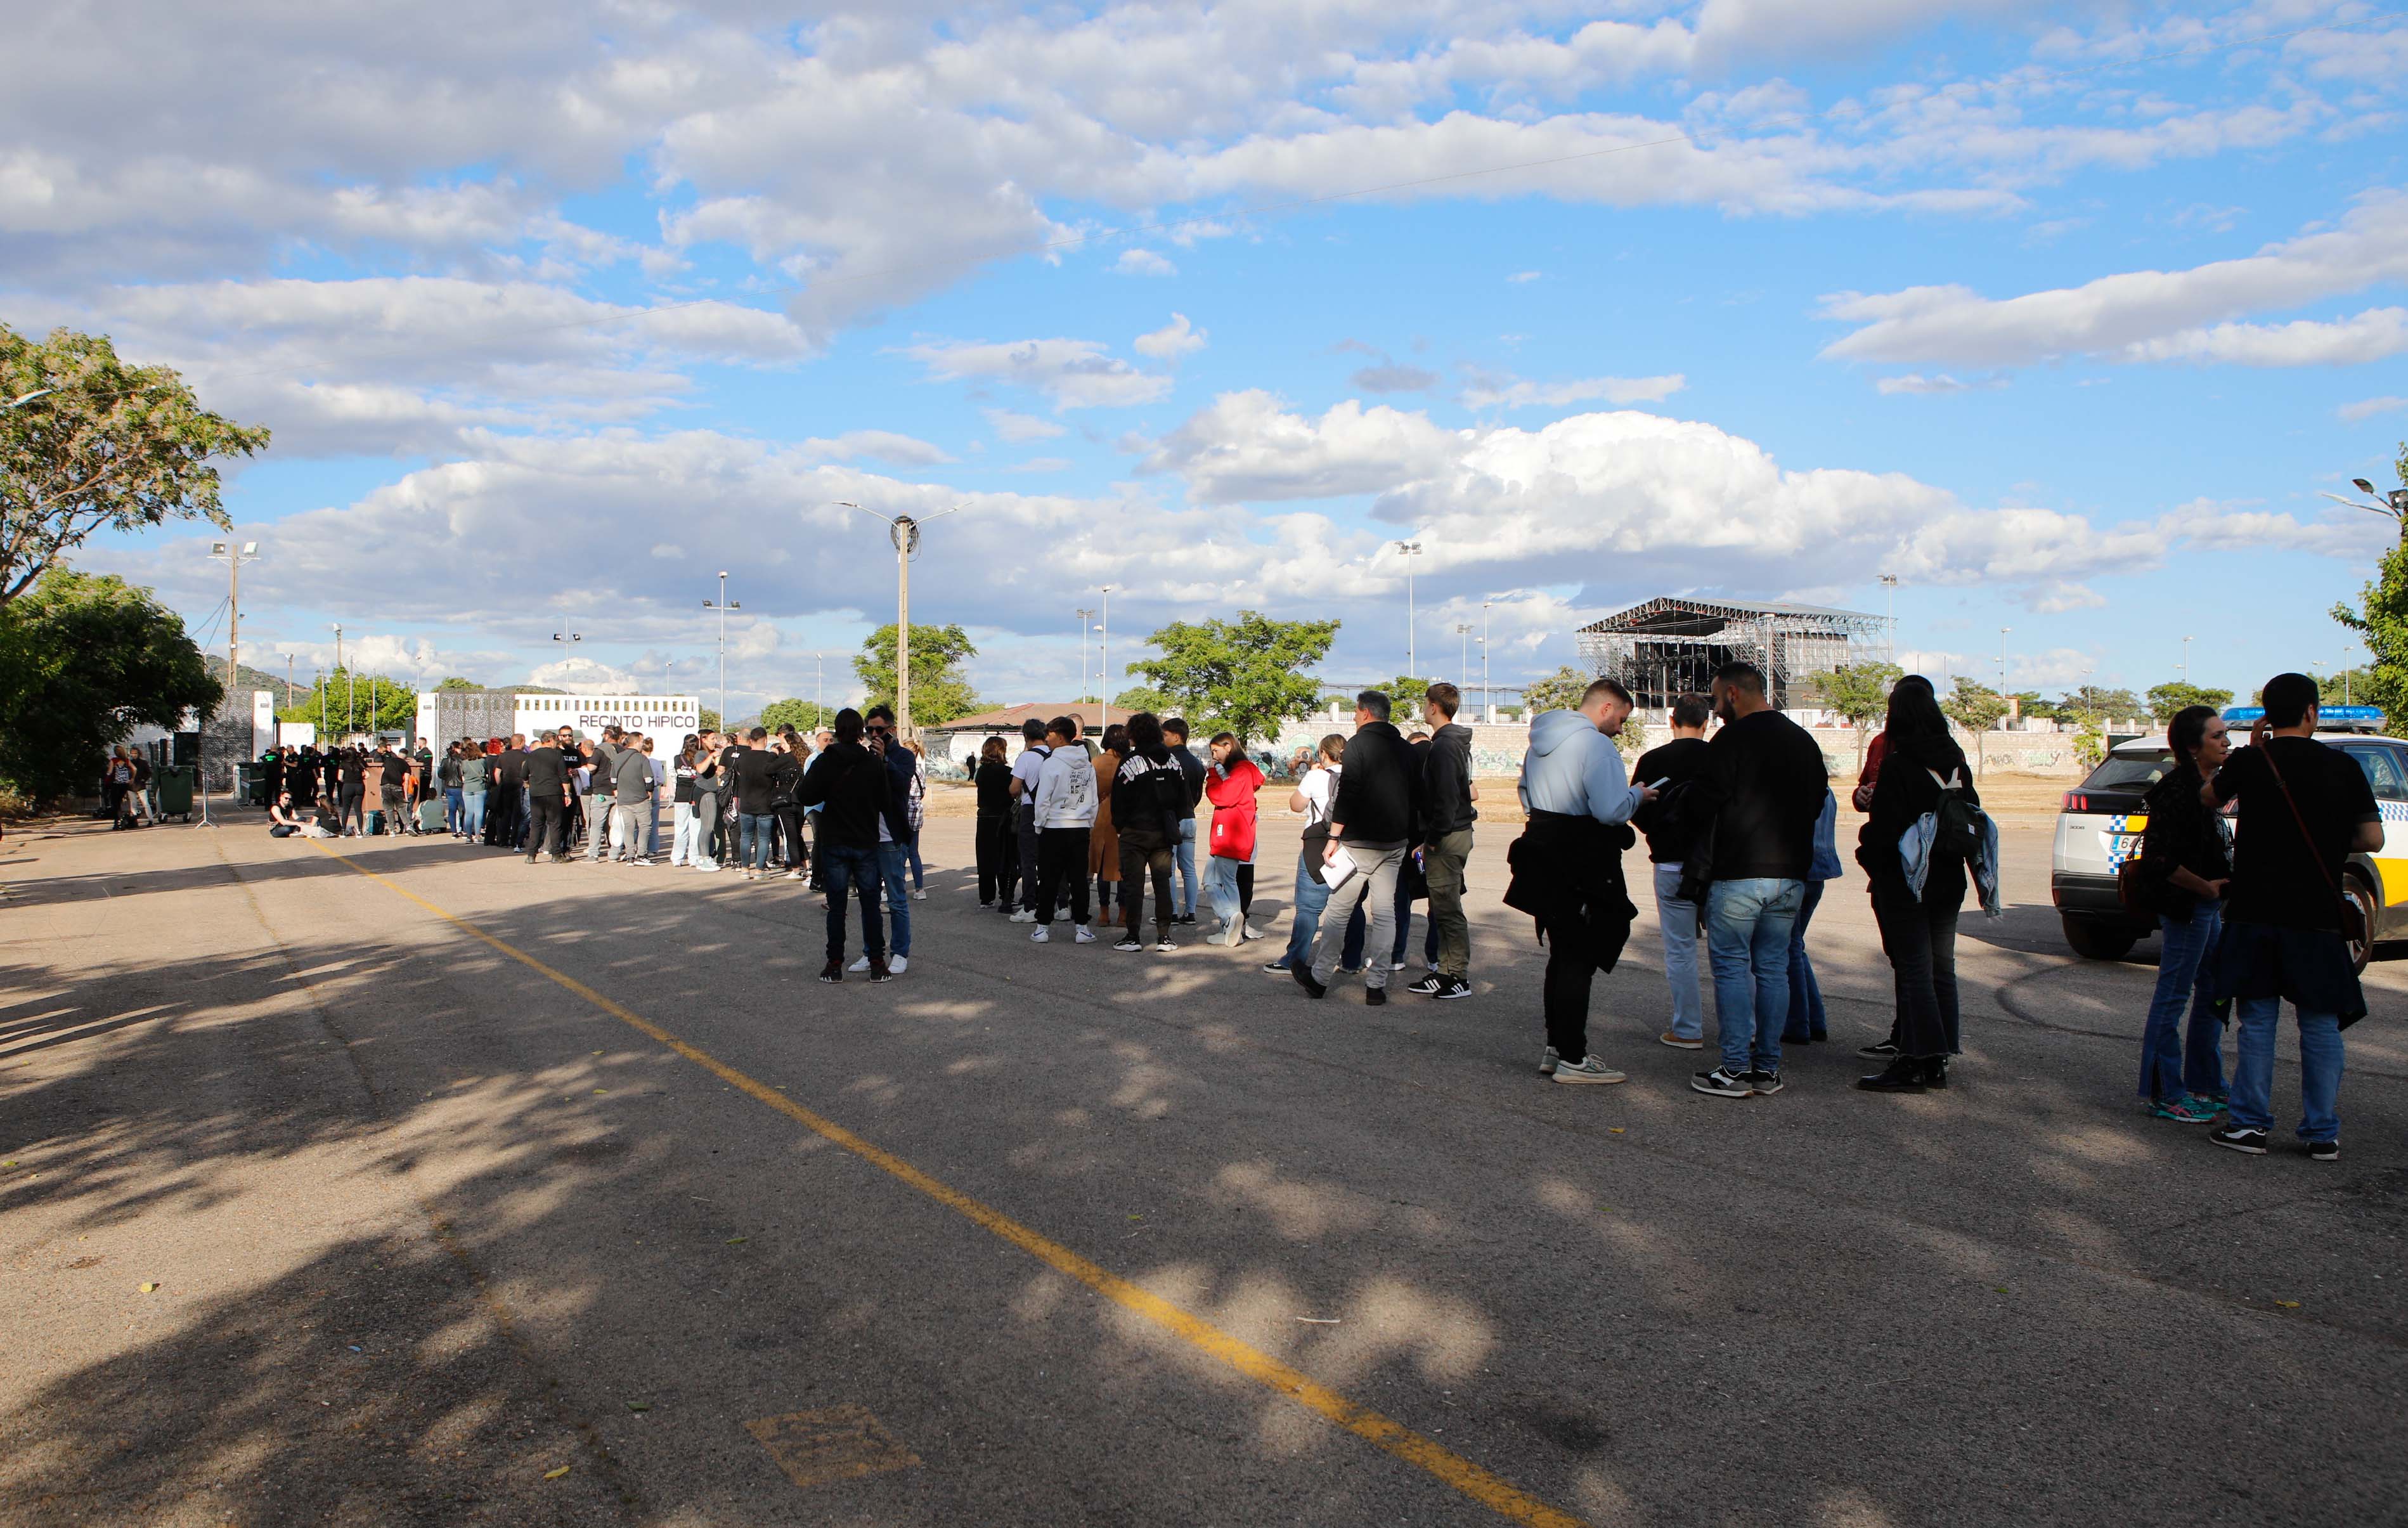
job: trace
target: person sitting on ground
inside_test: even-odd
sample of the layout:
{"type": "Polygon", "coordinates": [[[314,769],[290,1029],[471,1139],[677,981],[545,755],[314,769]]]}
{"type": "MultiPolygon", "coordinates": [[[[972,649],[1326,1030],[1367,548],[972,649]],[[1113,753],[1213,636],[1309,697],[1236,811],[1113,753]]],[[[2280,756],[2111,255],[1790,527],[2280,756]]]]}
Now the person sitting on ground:
{"type": "Polygon", "coordinates": [[[316,814],[296,811],[291,792],[281,792],[270,808],[271,824],[269,830],[271,836],[280,838],[298,835],[314,838],[332,837],[332,834],[319,824],[316,814]]]}

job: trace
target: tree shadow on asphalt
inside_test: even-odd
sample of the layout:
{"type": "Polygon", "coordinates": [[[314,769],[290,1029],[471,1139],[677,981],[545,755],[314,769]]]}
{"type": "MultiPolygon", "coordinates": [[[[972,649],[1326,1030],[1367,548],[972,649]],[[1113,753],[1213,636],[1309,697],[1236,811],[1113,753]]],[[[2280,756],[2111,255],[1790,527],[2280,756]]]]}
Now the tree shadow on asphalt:
{"type": "MultiPolygon", "coordinates": [[[[1984,1076],[1954,1096],[1700,1101],[1680,1091],[1693,1055],[1650,1056],[1649,1088],[1555,1089],[1528,1076],[1529,1025],[1467,1004],[1337,1012],[1268,987],[1250,949],[1219,964],[1103,964],[1105,993],[1026,984],[1021,998],[1096,1005],[1045,1078],[978,1088],[970,1026],[1012,1006],[917,986],[771,989],[817,964],[820,902],[695,877],[693,895],[592,897],[539,868],[526,904],[476,921],[520,950],[583,946],[647,1018],[676,1019],[662,960],[739,961],[762,982],[762,1018],[849,1025],[850,1064],[799,1075],[794,1096],[1010,1210],[1014,1173],[1085,1187],[1093,1211],[1037,1227],[1327,1383],[1386,1407],[1541,1495],[1600,1518],[1678,1499],[1683,1443],[1744,1416],[1823,1416],[1870,1359],[1885,1378],[1804,1456],[1756,1455],[1799,1502],[1849,1500],[1914,1521],[1915,1494],[2003,1467],[2022,1490],[2080,1475],[2073,1430],[2028,1433],[2035,1395],[2106,1392],[2131,1379],[2134,1305],[2113,1297],[2032,1318],[2003,1305],[1966,1316],[1966,1293],[2011,1279],[2027,1249],[2214,1288],[2230,1282],[2230,1228],[2170,1241],[2162,1222],[2228,1207],[2222,1157],[2150,1135],[2138,1156],[2179,1170],[2135,1190],[2133,1129],[2103,1117],[2085,1078],[1984,1076]],[[2021,1462],[1928,1459],[1894,1486],[1892,1440],[1929,1417],[2024,1442],[2021,1462]],[[1316,1164],[1275,1138],[1320,1093],[1324,1109],[1360,1111],[1361,1161],[1316,1164]],[[1431,1162],[1486,1172],[1489,1206],[1435,1194],[1431,1162]],[[1138,1127],[1191,1135],[1169,1176],[1138,1127]],[[1802,1144],[1793,1131],[1804,1107],[1828,1122],[1802,1144]],[[1700,1194],[1755,1211],[1698,1215],[1700,1194]],[[978,1150],[939,1166],[947,1135],[978,1150]],[[1295,1031],[1343,1023],[1342,1044],[1295,1031]]],[[[924,1206],[886,1186],[813,1178],[824,1143],[776,1123],[757,1149],[792,1180],[794,1227],[749,1231],[738,1255],[713,1175],[651,1110],[718,1086],[493,950],[412,915],[390,945],[361,947],[286,935],[290,953],[230,953],[157,973],[129,957],[89,1008],[51,992],[39,967],[1,969],[0,1059],[40,1051],[50,1076],[3,1093],[14,1152],[43,1171],[0,1184],[0,1212],[38,1207],[96,1231],[147,1211],[209,1208],[222,1164],[301,1160],[356,1146],[373,1173],[417,1175],[466,1260],[421,1224],[341,1235],[302,1265],[46,1386],[15,1420],[0,1509],[11,1521],[577,1521],[667,1514],[591,1445],[640,1446],[626,1417],[596,1428],[568,1484],[540,1480],[579,1446],[470,1276],[508,1237],[558,1237],[545,1301],[582,1322],[642,1322],[616,1275],[641,1235],[676,1241],[689,1293],[733,1296],[712,1344],[790,1372],[851,1333],[978,1304],[923,1257],[924,1206]],[[366,1077],[296,1107],[279,1078],[324,1072],[332,1045],[366,1077]],[[556,1038],[554,1067],[495,1068],[492,1029],[506,1011],[525,1049],[556,1038]],[[293,990],[297,967],[326,1012],[248,1017],[248,993],[293,990]],[[191,1025],[238,1025],[241,1049],[194,1074],[191,1025]],[[133,1109],[116,1104],[127,1075],[154,1078],[133,1109]]],[[[1108,1398],[1131,1427],[1178,1416],[1187,1386],[1235,1395],[1253,1421],[1230,1467],[1360,1459],[1354,1441],[1035,1264],[986,1320],[996,1364],[1053,1364],[1108,1398]]],[[[1057,1501],[990,1505],[984,1521],[1122,1521],[1150,1500],[1103,1449],[1049,1436],[1042,1417],[979,1415],[977,1446],[1058,1452],[1057,1501]]],[[[974,966],[1025,933],[992,916],[914,971],[974,966]]],[[[1323,1521],[1368,1520],[1376,1506],[1336,1469],[1312,1505],[1323,1521]]],[[[353,871],[312,852],[241,869],[254,882],[353,871]]],[[[2403,1206],[2358,1196],[2351,1235],[2397,1236],[2403,1206]]],[[[2386,1465],[2343,1465],[2312,1499],[2346,1507],[2386,1465]]],[[[398,845],[360,859],[380,873],[456,855],[453,845],[398,845]]],[[[1538,957],[1515,947],[1484,968],[1503,988],[1534,992],[1538,957]]],[[[898,1358],[891,1384],[945,1394],[962,1381],[898,1358]]],[[[2278,1391],[2312,1392],[2318,1376],[2261,1349],[2278,1391]]],[[[2319,1457],[2304,1415],[2267,1445],[2319,1457]]],[[[736,1490],[789,1489],[748,1454],[736,1490]]],[[[66,1268],[75,1243],[55,1238],[19,1256],[66,1268]]],[[[1600,1011],[1629,995],[1602,978],[1600,1011]]]]}

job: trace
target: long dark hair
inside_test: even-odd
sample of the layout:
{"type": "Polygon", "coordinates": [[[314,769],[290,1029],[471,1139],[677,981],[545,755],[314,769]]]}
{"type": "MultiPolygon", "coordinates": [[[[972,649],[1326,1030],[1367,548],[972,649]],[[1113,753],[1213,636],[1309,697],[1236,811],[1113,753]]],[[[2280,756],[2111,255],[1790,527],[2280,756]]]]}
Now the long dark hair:
{"type": "Polygon", "coordinates": [[[2168,730],[2168,741],[2178,764],[2191,764],[2202,741],[2206,724],[2219,714],[2214,707],[2202,705],[2185,707],[2172,718],[2168,730]]]}
{"type": "Polygon", "coordinates": [[[1928,686],[1912,683],[1902,679],[1890,692],[1885,731],[1894,742],[1903,737],[1919,735],[1945,737],[1948,734],[1947,721],[1928,686]]]}

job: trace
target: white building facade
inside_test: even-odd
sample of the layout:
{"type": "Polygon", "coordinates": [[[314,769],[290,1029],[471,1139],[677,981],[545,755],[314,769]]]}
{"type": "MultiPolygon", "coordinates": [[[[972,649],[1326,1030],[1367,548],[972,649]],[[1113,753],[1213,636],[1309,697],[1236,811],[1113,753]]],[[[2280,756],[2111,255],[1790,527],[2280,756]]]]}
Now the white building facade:
{"type": "Polygon", "coordinates": [[[416,733],[418,740],[437,746],[465,737],[482,739],[572,728],[580,736],[597,735],[609,725],[653,736],[657,750],[672,750],[685,734],[699,731],[699,699],[695,695],[519,693],[506,691],[452,690],[421,693],[418,697],[416,733]]]}

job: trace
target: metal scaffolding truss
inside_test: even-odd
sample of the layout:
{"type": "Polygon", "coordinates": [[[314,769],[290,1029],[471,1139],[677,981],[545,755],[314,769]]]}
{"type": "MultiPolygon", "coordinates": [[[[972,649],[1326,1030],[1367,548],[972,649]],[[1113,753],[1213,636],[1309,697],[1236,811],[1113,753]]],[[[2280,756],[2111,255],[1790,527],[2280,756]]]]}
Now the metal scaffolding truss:
{"type": "Polygon", "coordinates": [[[1751,662],[1765,673],[1773,705],[1787,707],[1796,681],[1851,663],[1880,658],[1885,621],[1877,615],[1781,602],[1732,603],[1684,597],[1661,597],[1634,605],[1577,630],[1579,650],[1594,673],[1617,678],[1630,690],[1641,707],[1662,708],[1683,693],[1704,693],[1715,667],[1731,661],[1751,662]]]}

